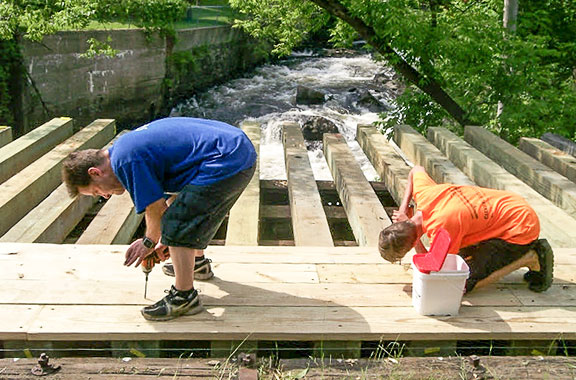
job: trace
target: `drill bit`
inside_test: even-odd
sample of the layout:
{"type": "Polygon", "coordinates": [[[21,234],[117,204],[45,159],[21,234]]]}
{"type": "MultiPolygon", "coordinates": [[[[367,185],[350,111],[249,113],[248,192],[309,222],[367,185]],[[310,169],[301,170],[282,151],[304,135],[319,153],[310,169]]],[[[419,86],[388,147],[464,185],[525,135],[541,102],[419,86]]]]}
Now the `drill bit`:
{"type": "Polygon", "coordinates": [[[145,272],[145,285],[144,296],[145,300],[147,296],[147,292],[148,278],[149,272],[145,272]]]}

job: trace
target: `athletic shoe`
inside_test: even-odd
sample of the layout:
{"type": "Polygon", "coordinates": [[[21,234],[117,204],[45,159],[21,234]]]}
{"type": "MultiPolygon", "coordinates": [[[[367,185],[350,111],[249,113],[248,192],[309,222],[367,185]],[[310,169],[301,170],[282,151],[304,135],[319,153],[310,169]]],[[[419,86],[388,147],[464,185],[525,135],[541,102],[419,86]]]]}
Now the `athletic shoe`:
{"type": "Polygon", "coordinates": [[[203,309],[197,290],[195,289],[188,291],[178,291],[173,285],[170,290],[164,290],[168,294],[164,298],[152,305],[142,308],[141,312],[145,319],[155,321],[163,321],[170,320],[185,314],[196,314],[202,311],[203,309]]]}
{"type": "Polygon", "coordinates": [[[542,292],[550,288],[553,281],[553,274],[554,258],[552,249],[546,239],[540,239],[534,244],[534,249],[537,253],[540,267],[540,271],[530,271],[525,274],[524,278],[529,284],[529,289],[535,292],[542,292]]]}
{"type": "MultiPolygon", "coordinates": [[[[207,258],[203,258],[202,260],[196,261],[195,260],[194,277],[195,280],[207,280],[211,279],[214,275],[210,264],[211,260],[207,258]]],[[[162,268],[163,272],[168,276],[174,277],[175,275],[174,269],[172,263],[165,263],[162,268]]]]}

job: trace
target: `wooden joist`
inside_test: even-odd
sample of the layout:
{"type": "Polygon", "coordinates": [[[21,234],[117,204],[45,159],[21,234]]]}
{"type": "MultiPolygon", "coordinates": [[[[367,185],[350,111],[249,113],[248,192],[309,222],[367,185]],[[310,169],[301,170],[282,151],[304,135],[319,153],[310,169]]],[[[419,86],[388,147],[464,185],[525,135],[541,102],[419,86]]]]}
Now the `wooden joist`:
{"type": "MultiPolygon", "coordinates": [[[[258,245],[259,235],[260,199],[260,185],[259,158],[256,161],[256,168],[252,179],[236,203],[230,211],[228,220],[225,245],[258,245]]],[[[260,139],[260,123],[246,121],[241,124],[242,129],[250,139],[255,148],[256,152],[259,156],[260,139]]]]}
{"type": "Polygon", "coordinates": [[[126,192],[121,195],[112,196],[100,210],[77,240],[75,244],[126,244],[130,243],[134,234],[140,225],[145,213],[137,214],[133,203],[129,193],[126,192]]]}
{"type": "Polygon", "coordinates": [[[286,122],[283,126],[283,134],[284,152],[293,228],[295,244],[299,246],[334,246],[328,223],[323,208],[320,196],[309,160],[305,142],[298,124],[286,122]]]}
{"type": "Polygon", "coordinates": [[[79,149],[100,148],[113,138],[115,131],[115,121],[102,119],[92,123],[47,153],[18,173],[0,185],[0,223],[0,236],[2,236],[26,214],[35,207],[60,184],[61,180],[60,168],[63,161],[69,153],[79,149]]]}
{"type": "Polygon", "coordinates": [[[360,167],[341,134],[324,134],[323,141],[324,153],[336,185],[340,199],[348,217],[349,222],[359,246],[377,246],[380,231],[390,225],[391,221],[370,184],[365,177],[360,167]]]}
{"type": "MultiPolygon", "coordinates": [[[[97,198],[89,196],[79,195],[73,198],[70,197],[65,184],[62,184],[36,207],[26,215],[3,236],[0,238],[0,242],[59,243],[63,243],[68,235],[76,226],[81,221],[85,215],[96,202],[97,198]]],[[[102,244],[114,244],[109,240],[103,240],[102,244]]],[[[118,137],[126,132],[124,131],[117,136],[113,141],[118,137]]],[[[130,241],[122,241],[122,244],[126,244],[130,241]]],[[[112,145],[108,144],[106,148],[112,145]]]]}
{"type": "Polygon", "coordinates": [[[516,176],[540,193],[573,217],[576,218],[576,184],[562,176],[538,161],[527,155],[482,127],[470,126],[465,127],[465,140],[477,149],[496,162],[508,171],[516,176]]]}
{"type": "Polygon", "coordinates": [[[538,139],[522,137],[519,142],[519,148],[525,153],[549,167],[570,180],[576,183],[576,158],[573,156],[558,149],[544,141],[538,139]]]}
{"type": "Polygon", "coordinates": [[[391,195],[397,204],[401,204],[407,183],[410,168],[401,157],[388,142],[383,134],[377,131],[375,127],[368,125],[358,125],[356,137],[357,141],[372,164],[383,182],[386,184],[391,195]]]}
{"type": "Polygon", "coordinates": [[[49,151],[55,146],[73,135],[73,120],[69,118],[55,118],[50,121],[33,130],[25,135],[0,148],[0,184],[4,182],[9,178],[23,169],[28,165],[49,151]]]}
{"type": "Polygon", "coordinates": [[[549,132],[542,134],[541,138],[542,140],[571,155],[576,156],[576,143],[573,141],[564,137],[549,132]]]}
{"type": "Polygon", "coordinates": [[[576,230],[576,220],[563,211],[526,184],[495,163],[470,145],[451,132],[443,128],[428,128],[428,137],[449,159],[480,186],[514,192],[524,197],[537,213],[541,221],[541,237],[547,238],[552,245],[559,247],[576,247],[576,234],[572,233],[576,230]]]}
{"type": "Polygon", "coordinates": [[[450,183],[460,185],[475,185],[475,183],[460,170],[433,145],[423,136],[412,128],[406,125],[400,125],[394,127],[394,139],[403,152],[415,163],[424,167],[431,177],[438,183],[450,183]]]}
{"type": "Polygon", "coordinates": [[[556,264],[558,281],[547,293],[532,293],[523,282],[521,271],[498,284],[465,295],[460,315],[451,317],[427,317],[418,315],[411,305],[410,286],[412,277],[410,267],[385,263],[369,248],[299,247],[209,247],[205,253],[214,260],[215,279],[207,282],[197,282],[206,310],[199,314],[161,323],[145,321],[138,312],[141,307],[162,297],[173,280],[156,270],[151,273],[149,283],[150,300],[142,299],[143,275],[139,269],[121,266],[125,246],[25,244],[0,244],[0,279],[6,286],[0,288],[0,311],[5,317],[0,328],[0,340],[76,341],[201,340],[300,340],[308,341],[363,340],[508,339],[576,339],[576,328],[572,322],[576,315],[574,276],[576,264],[576,251],[567,249],[556,264]]]}
{"type": "Polygon", "coordinates": [[[72,198],[68,195],[65,184],[62,184],[37,206],[27,214],[7,232],[0,238],[0,242],[56,243],[63,243],[67,236],[83,218],[86,213],[94,204],[96,199],[92,197],[82,195],[72,198]]]}
{"type": "Polygon", "coordinates": [[[0,126],[0,148],[4,146],[13,141],[13,139],[12,128],[7,126],[0,126]]]}

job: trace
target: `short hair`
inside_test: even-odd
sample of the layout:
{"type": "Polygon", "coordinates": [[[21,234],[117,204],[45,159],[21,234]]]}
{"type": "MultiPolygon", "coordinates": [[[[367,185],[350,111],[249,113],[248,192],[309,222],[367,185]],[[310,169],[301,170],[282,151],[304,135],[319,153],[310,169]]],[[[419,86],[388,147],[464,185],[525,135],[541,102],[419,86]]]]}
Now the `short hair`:
{"type": "Polygon", "coordinates": [[[104,163],[105,157],[101,149],[87,149],[70,153],[63,162],[61,172],[63,181],[66,185],[68,192],[71,197],[77,196],[79,192],[77,187],[84,187],[90,185],[91,178],[87,170],[91,167],[96,167],[104,163]]]}
{"type": "Polygon", "coordinates": [[[380,232],[379,239],[379,252],[384,259],[392,263],[398,261],[403,258],[406,254],[414,245],[418,237],[416,225],[412,220],[409,219],[402,222],[394,223],[380,232]]]}

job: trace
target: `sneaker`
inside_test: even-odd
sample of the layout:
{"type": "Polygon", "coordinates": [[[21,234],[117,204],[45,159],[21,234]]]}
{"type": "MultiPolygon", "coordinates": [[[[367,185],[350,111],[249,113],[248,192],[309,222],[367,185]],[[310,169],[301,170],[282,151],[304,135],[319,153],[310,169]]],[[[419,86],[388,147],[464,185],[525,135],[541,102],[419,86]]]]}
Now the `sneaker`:
{"type": "Polygon", "coordinates": [[[540,239],[534,244],[534,249],[537,253],[540,267],[540,271],[530,271],[525,274],[524,278],[529,284],[529,289],[535,292],[542,292],[550,288],[553,281],[553,274],[554,258],[552,249],[546,239],[540,239]]]}
{"type": "MultiPolygon", "coordinates": [[[[210,264],[212,261],[207,258],[195,262],[194,275],[194,280],[207,280],[211,279],[214,275],[210,264]]],[[[172,263],[165,263],[162,268],[163,272],[168,276],[174,277],[175,275],[174,269],[172,263]]]]}
{"type": "Polygon", "coordinates": [[[154,304],[141,309],[141,313],[145,319],[155,321],[163,321],[170,320],[185,314],[197,314],[203,310],[198,293],[196,289],[186,292],[178,291],[173,285],[170,290],[165,290],[165,292],[169,294],[162,299],[154,304]]]}

